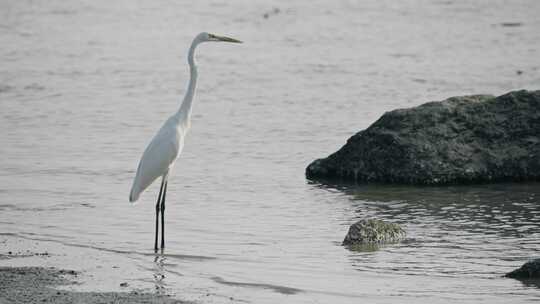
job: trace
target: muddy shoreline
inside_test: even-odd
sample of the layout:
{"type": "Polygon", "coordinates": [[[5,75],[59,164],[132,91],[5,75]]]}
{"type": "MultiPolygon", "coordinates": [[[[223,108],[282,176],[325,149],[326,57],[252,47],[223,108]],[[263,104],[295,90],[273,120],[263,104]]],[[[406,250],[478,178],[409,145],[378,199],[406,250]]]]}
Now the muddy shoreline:
{"type": "Polygon", "coordinates": [[[0,303],[70,303],[156,303],[165,304],[174,303],[178,304],[186,302],[175,299],[165,295],[159,295],[148,293],[141,293],[136,291],[124,292],[82,292],[57,289],[57,287],[67,286],[77,284],[75,280],[78,274],[76,271],[42,267],[0,267],[0,303]]]}
{"type": "Polygon", "coordinates": [[[51,241],[26,239],[18,236],[6,234],[0,237],[0,304],[39,303],[144,303],[169,304],[192,303],[188,301],[177,299],[182,295],[177,295],[164,288],[159,288],[154,284],[141,284],[139,278],[133,276],[133,261],[119,259],[113,254],[89,248],[74,248],[51,241]]]}

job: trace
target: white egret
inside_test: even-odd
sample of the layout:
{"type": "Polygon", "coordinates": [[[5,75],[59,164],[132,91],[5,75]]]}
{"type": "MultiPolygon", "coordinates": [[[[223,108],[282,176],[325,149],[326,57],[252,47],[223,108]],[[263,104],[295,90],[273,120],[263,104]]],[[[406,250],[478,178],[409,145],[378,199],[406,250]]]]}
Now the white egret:
{"type": "Polygon", "coordinates": [[[130,192],[129,201],[133,202],[137,201],[141,193],[158,178],[162,178],[161,185],[156,205],[155,251],[158,249],[159,214],[161,211],[161,248],[164,249],[164,221],[165,201],[169,174],[176,160],[183,149],[185,137],[190,127],[191,112],[197,77],[197,68],[195,64],[194,55],[195,50],[198,45],[204,42],[217,41],[237,43],[241,43],[241,41],[231,38],[207,33],[204,32],[197,35],[194,39],[190,47],[188,55],[188,62],[190,69],[190,78],[186,94],[178,111],[168,118],[146,148],[139,163],[136,175],[130,192]]]}

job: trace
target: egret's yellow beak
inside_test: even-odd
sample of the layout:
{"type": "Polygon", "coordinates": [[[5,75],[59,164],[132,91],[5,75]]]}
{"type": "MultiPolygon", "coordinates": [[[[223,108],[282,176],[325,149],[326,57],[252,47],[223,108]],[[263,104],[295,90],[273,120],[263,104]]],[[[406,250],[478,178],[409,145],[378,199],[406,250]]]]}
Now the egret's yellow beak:
{"type": "Polygon", "coordinates": [[[214,41],[219,41],[235,43],[242,43],[242,41],[232,38],[228,37],[215,35],[213,34],[209,34],[209,37],[214,41]]]}

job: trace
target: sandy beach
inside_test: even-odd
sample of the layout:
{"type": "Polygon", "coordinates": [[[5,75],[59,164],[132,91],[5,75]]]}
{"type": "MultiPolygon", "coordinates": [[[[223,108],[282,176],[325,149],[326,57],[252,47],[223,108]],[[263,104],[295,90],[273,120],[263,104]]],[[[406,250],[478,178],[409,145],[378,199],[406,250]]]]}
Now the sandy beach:
{"type": "Polygon", "coordinates": [[[145,289],[130,286],[129,280],[121,280],[123,271],[116,265],[98,265],[105,256],[97,254],[95,249],[81,248],[75,258],[72,254],[74,250],[51,242],[16,238],[12,236],[3,235],[0,239],[0,303],[12,304],[25,303],[158,303],[168,304],[173,303],[191,303],[180,300],[157,287],[153,291],[150,287],[145,289]],[[90,269],[103,270],[100,275],[90,269]]]}
{"type": "Polygon", "coordinates": [[[176,303],[188,303],[163,296],[159,296],[148,293],[140,293],[136,291],[126,292],[78,292],[66,290],[59,290],[54,287],[59,286],[67,286],[76,284],[77,271],[59,270],[54,268],[32,267],[0,267],[0,289],[1,293],[0,298],[1,303],[70,303],[176,303]]]}

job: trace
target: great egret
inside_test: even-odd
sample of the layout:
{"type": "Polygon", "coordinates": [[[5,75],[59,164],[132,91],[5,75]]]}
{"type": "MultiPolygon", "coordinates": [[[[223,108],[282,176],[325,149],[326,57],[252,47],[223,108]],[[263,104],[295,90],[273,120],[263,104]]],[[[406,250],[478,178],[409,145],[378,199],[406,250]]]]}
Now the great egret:
{"type": "Polygon", "coordinates": [[[190,78],[186,94],[178,111],[170,117],[166,121],[154,137],[146,148],[139,163],[136,175],[130,192],[129,201],[133,203],[137,200],[142,192],[159,177],[163,177],[156,205],[155,251],[158,247],[159,214],[161,211],[161,249],[164,249],[164,220],[165,202],[168,178],[170,172],[184,145],[184,139],[190,127],[190,123],[192,103],[196,85],[197,75],[197,68],[195,64],[194,55],[195,49],[200,43],[214,41],[241,43],[241,41],[231,38],[207,33],[204,32],[197,35],[194,39],[190,47],[188,55],[188,61],[190,69],[190,78]]]}

